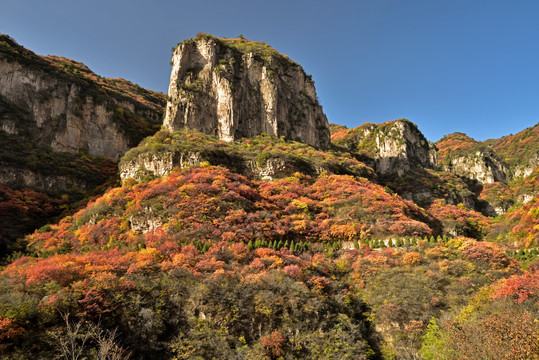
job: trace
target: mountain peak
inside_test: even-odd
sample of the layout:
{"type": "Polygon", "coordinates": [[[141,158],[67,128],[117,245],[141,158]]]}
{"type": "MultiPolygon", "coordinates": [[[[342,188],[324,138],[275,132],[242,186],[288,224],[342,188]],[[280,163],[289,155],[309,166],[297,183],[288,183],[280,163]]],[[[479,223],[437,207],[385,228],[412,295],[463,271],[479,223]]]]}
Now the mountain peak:
{"type": "Polygon", "coordinates": [[[165,128],[172,131],[184,128],[192,128],[226,141],[248,138],[264,133],[324,148],[330,145],[330,134],[328,122],[318,102],[313,81],[300,66],[265,43],[255,42],[242,38],[231,39],[219,38],[212,35],[199,35],[198,37],[179,43],[173,54],[171,79],[169,89],[169,99],[164,124],[165,128]]]}

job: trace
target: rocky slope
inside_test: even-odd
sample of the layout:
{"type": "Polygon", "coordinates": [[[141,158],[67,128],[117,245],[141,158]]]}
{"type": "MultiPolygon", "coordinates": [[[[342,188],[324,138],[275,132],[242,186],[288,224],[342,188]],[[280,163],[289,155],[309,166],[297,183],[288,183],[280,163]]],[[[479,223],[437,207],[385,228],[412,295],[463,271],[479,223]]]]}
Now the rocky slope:
{"type": "MultiPolygon", "coordinates": [[[[428,211],[432,208],[439,221],[429,225],[432,232],[481,237],[484,233],[460,218],[455,225],[448,226],[443,216],[462,216],[472,209],[491,216],[505,212],[514,204],[531,200],[534,195],[522,189],[517,192],[507,184],[517,171],[515,151],[504,152],[500,149],[535,138],[534,127],[510,138],[481,143],[461,134],[450,134],[433,146],[411,121],[401,119],[377,125],[368,123],[352,129],[332,124],[332,144],[329,143],[329,126],[317,101],[313,83],[300,66],[267,45],[242,39],[220,39],[210,35],[202,35],[178,44],[173,56],[171,82],[163,130],[131,150],[121,159],[119,172],[123,181],[133,178],[142,183],[173,173],[175,168],[182,169],[209,165],[225,167],[250,179],[269,181],[297,176],[318,177],[330,174],[363,177],[385,188],[387,192],[413,202],[428,211]],[[504,195],[496,196],[501,188],[504,195]]],[[[80,63],[55,57],[40,57],[19,46],[8,37],[2,37],[3,70],[11,79],[0,104],[4,146],[0,158],[3,167],[0,180],[11,186],[18,184],[42,191],[85,192],[106,181],[91,174],[110,173],[110,164],[89,156],[85,171],[79,173],[67,172],[61,163],[75,163],[77,159],[58,156],[58,150],[94,152],[116,159],[122,149],[149,131],[162,109],[162,96],[139,88],[125,81],[100,78],[80,63]],[[80,129],[98,139],[80,141],[80,129]],[[58,108],[67,111],[54,122],[51,117],[58,108]],[[104,132],[113,137],[102,139],[88,127],[104,132]],[[23,148],[15,144],[17,136],[28,139],[23,148]],[[20,90],[26,87],[33,98],[25,98],[20,90]],[[72,132],[67,124],[76,124],[78,131],[72,132]]],[[[524,148],[526,167],[534,165],[534,148],[524,148]]]]}
{"type": "Polygon", "coordinates": [[[488,184],[496,182],[507,182],[508,178],[508,167],[498,157],[494,151],[490,147],[471,138],[462,133],[456,133],[445,136],[436,143],[439,164],[440,170],[451,172],[461,176],[476,180],[484,184],[488,184]]]}
{"type": "Polygon", "coordinates": [[[353,153],[360,159],[373,166],[379,175],[389,175],[396,174],[400,176],[415,168],[427,168],[432,169],[436,167],[436,154],[435,149],[413,123],[405,119],[400,119],[380,124],[367,123],[353,129],[348,129],[344,127],[334,127],[332,134],[332,140],[336,145],[341,146],[353,153]]]}
{"type": "Polygon", "coordinates": [[[534,199],[538,192],[535,183],[535,172],[539,164],[539,124],[512,135],[506,136],[499,139],[492,139],[481,142],[475,140],[462,133],[455,133],[446,136],[436,143],[440,170],[450,172],[463,178],[477,181],[481,188],[476,197],[484,204],[480,206],[481,211],[490,216],[502,215],[508,212],[513,213],[516,207],[521,206],[534,199]]]}
{"type": "Polygon", "coordinates": [[[0,227],[0,255],[18,238],[42,225],[92,192],[116,174],[115,163],[127,150],[158,129],[162,118],[165,102],[165,94],[146,90],[123,79],[109,79],[98,76],[83,64],[72,60],[53,56],[40,56],[21,46],[8,36],[0,34],[0,183],[6,186],[0,197],[0,216],[5,225],[0,227]],[[35,199],[45,199],[43,204],[37,203],[35,199]]]}
{"type": "Polygon", "coordinates": [[[263,133],[309,144],[316,147],[327,148],[330,143],[330,135],[327,120],[317,99],[313,81],[300,66],[264,43],[252,42],[242,38],[234,39],[222,39],[209,35],[203,35],[191,40],[186,40],[177,46],[172,59],[172,71],[164,127],[171,131],[187,128],[192,128],[226,141],[248,138],[263,133]]]}
{"type": "Polygon", "coordinates": [[[252,138],[229,143],[221,141],[215,136],[204,134],[196,130],[186,129],[173,132],[161,130],[152,137],[147,138],[137,147],[130,150],[121,160],[119,164],[120,177],[124,180],[131,178],[141,181],[157,177],[167,176],[176,168],[196,167],[204,163],[226,167],[237,173],[265,180],[271,180],[291,176],[295,173],[300,173],[311,176],[317,176],[324,172],[338,174],[348,174],[373,179],[375,175],[372,169],[345,152],[324,152],[304,143],[289,141],[267,135],[259,135],[252,138]]]}
{"type": "Polygon", "coordinates": [[[510,168],[510,178],[524,178],[530,175],[539,165],[539,124],[538,124],[511,135],[505,136],[499,139],[491,139],[483,142],[492,148],[498,155],[510,168]]]}
{"type": "Polygon", "coordinates": [[[123,80],[103,79],[93,73],[84,65],[71,60],[52,56],[44,57],[35,54],[19,45],[7,35],[0,35],[0,129],[4,131],[52,148],[55,152],[67,152],[76,153],[81,150],[90,155],[101,155],[113,160],[120,158],[129,148],[134,146],[144,137],[149,135],[156,130],[155,126],[160,123],[163,110],[164,95],[145,90],[123,80]]]}
{"type": "Polygon", "coordinates": [[[539,124],[512,135],[505,136],[499,139],[490,139],[483,142],[479,142],[461,133],[447,135],[436,143],[439,165],[442,170],[454,172],[459,175],[478,180],[482,183],[507,182],[513,180],[519,181],[530,175],[539,165],[539,124]]]}

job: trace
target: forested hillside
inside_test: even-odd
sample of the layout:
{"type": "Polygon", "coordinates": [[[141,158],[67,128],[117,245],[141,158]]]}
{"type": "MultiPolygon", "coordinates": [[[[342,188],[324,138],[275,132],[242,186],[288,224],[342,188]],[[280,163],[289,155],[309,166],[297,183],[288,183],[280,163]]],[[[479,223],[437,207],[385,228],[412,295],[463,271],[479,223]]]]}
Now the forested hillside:
{"type": "MultiPolygon", "coordinates": [[[[156,129],[154,115],[162,115],[163,97],[121,80],[102,79],[78,62],[54,57],[40,57],[2,37],[3,56],[33,69],[80,87],[108,95],[114,127],[128,120],[128,135],[133,143],[150,134],[137,145],[113,158],[87,153],[83,140],[77,151],[58,151],[58,144],[18,132],[25,119],[38,128],[39,120],[23,110],[0,113],[1,164],[11,164],[0,170],[0,228],[4,253],[0,273],[0,359],[472,359],[539,359],[539,210],[536,157],[536,127],[496,140],[479,142],[461,133],[450,134],[436,143],[429,142],[412,121],[401,119],[380,124],[367,123],[352,129],[322,121],[301,135],[291,130],[282,137],[259,131],[227,142],[217,128],[156,129]],[[320,139],[302,143],[295,140],[331,130],[331,143],[320,139]],[[116,101],[134,102],[133,111],[121,106],[116,101]]],[[[197,77],[211,76],[205,70],[236,65],[230,59],[249,63],[251,55],[279,66],[256,51],[273,48],[241,38],[223,42],[240,48],[226,54],[227,61],[190,72],[189,81],[201,88],[178,89],[174,103],[182,111],[182,96],[192,95],[188,103],[211,99],[214,83],[204,87],[197,77]]],[[[274,71],[275,81],[289,82],[286,72],[274,71]]],[[[191,60],[206,54],[197,46],[191,60]]],[[[199,38],[218,43],[216,38],[202,34],[199,38]]],[[[98,103],[82,109],[91,113],[98,103]]],[[[248,127],[240,116],[234,120],[248,127]]]]}

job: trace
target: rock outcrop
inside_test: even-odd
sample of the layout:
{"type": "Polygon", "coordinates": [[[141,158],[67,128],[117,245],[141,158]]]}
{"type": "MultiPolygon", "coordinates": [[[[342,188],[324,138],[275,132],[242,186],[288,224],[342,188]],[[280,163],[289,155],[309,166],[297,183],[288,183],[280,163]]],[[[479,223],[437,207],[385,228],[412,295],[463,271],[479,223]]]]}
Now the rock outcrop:
{"type": "Polygon", "coordinates": [[[0,35],[0,129],[6,132],[51,148],[55,151],[76,153],[82,151],[90,155],[101,155],[114,160],[120,158],[129,148],[134,146],[144,137],[153,133],[161,120],[165,95],[147,91],[122,79],[107,79],[99,77],[82,64],[71,60],[52,56],[39,56],[17,44],[14,40],[5,35],[0,35]]]}
{"type": "Polygon", "coordinates": [[[145,90],[123,79],[109,79],[98,76],[83,64],[75,61],[54,56],[40,56],[21,46],[8,36],[0,34],[0,208],[5,209],[0,224],[0,253],[4,244],[9,243],[49,221],[71,205],[81,200],[108,180],[113,181],[116,170],[116,161],[128,150],[145,137],[154,133],[161,124],[166,100],[164,94],[145,90]],[[36,199],[44,202],[41,206],[36,199]]]}
{"type": "Polygon", "coordinates": [[[327,148],[330,143],[330,134],[327,120],[317,99],[313,81],[300,66],[265,44],[242,39],[220,39],[207,34],[191,40],[187,40],[179,44],[174,52],[172,60],[172,69],[164,127],[171,131],[187,128],[191,128],[227,141],[249,138],[262,133],[306,143],[316,147],[327,148]]]}
{"type": "Polygon", "coordinates": [[[414,168],[427,168],[432,169],[436,168],[436,154],[435,149],[413,123],[404,119],[379,124],[367,123],[353,129],[344,129],[333,139],[338,146],[343,146],[355,154],[363,161],[374,167],[377,173],[383,176],[390,175],[402,176],[414,168]]]}
{"type": "Polygon", "coordinates": [[[398,175],[402,175],[414,167],[435,168],[436,164],[436,154],[433,148],[422,134],[413,123],[403,120],[399,120],[394,122],[385,130],[383,135],[379,133],[376,137],[376,143],[378,150],[378,155],[376,159],[376,169],[383,175],[397,172],[398,175]]]}
{"type": "Polygon", "coordinates": [[[254,177],[259,179],[270,180],[292,176],[296,172],[311,176],[316,176],[325,172],[336,174],[358,176],[373,179],[375,175],[372,169],[344,152],[327,152],[319,150],[305,143],[293,142],[265,135],[259,135],[249,139],[244,139],[233,142],[225,142],[212,135],[207,135],[193,129],[184,129],[171,133],[165,130],[159,131],[153,136],[147,138],[136,147],[130,150],[119,162],[120,177],[124,180],[130,178],[137,180],[143,180],[168,175],[175,167],[180,169],[205,164],[225,167],[236,173],[254,177]]]}
{"type": "Polygon", "coordinates": [[[460,176],[476,180],[483,184],[490,184],[496,182],[507,182],[508,178],[508,168],[505,163],[501,161],[491,147],[475,140],[462,133],[454,133],[446,136],[436,143],[438,150],[439,168],[444,171],[448,171],[460,176]]]}
{"type": "Polygon", "coordinates": [[[8,186],[17,188],[22,186],[42,190],[47,192],[58,191],[86,191],[89,187],[88,183],[83,179],[78,179],[72,176],[60,175],[47,175],[27,168],[13,167],[6,163],[0,162],[0,183],[8,186]]]}
{"type": "Polygon", "coordinates": [[[513,170],[513,178],[524,178],[532,174],[539,166],[539,151],[536,151],[528,156],[524,164],[516,165],[513,170]]]}
{"type": "MultiPolygon", "coordinates": [[[[203,162],[213,165],[225,165],[219,161],[223,159],[211,153],[206,153],[195,151],[188,152],[164,152],[152,154],[150,153],[144,154],[120,164],[120,178],[123,180],[130,178],[140,181],[148,177],[163,177],[169,175],[175,167],[180,169],[195,166],[200,166],[203,162]]],[[[236,157],[233,169],[245,175],[251,174],[260,179],[265,180],[273,180],[290,176],[297,172],[302,172],[311,175],[318,175],[325,171],[329,170],[325,168],[317,168],[308,164],[301,166],[287,159],[277,158],[269,158],[261,162],[240,157],[236,157]]],[[[233,159],[228,159],[228,162],[233,159]]]]}
{"type": "Polygon", "coordinates": [[[480,150],[475,152],[467,155],[452,158],[441,164],[441,170],[451,172],[461,176],[476,180],[484,184],[488,184],[496,182],[507,182],[507,167],[491,152],[487,152],[480,150]]]}
{"type": "Polygon", "coordinates": [[[522,179],[530,175],[539,165],[539,124],[525,129],[517,133],[502,137],[498,139],[493,139],[487,140],[483,143],[488,146],[506,163],[509,170],[508,175],[508,179],[522,179]]]}

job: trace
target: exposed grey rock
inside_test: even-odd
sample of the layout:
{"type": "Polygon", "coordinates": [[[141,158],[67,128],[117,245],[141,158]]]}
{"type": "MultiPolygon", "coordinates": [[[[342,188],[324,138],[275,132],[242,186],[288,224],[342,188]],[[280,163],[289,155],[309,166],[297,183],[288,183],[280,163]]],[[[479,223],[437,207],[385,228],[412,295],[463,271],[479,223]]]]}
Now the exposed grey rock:
{"type": "Polygon", "coordinates": [[[516,166],[514,170],[513,176],[516,178],[524,178],[530,175],[533,171],[539,167],[539,153],[534,153],[529,159],[528,163],[526,165],[516,166]]]}
{"type": "Polygon", "coordinates": [[[115,96],[89,80],[84,80],[55,68],[41,57],[21,47],[8,37],[0,34],[1,45],[0,50],[0,129],[8,133],[17,135],[45,146],[50,146],[53,151],[76,153],[81,150],[90,155],[101,155],[116,161],[131,147],[135,146],[142,137],[150,134],[132,134],[137,132],[136,126],[130,133],[123,121],[128,118],[134,122],[143,118],[150,123],[159,123],[162,112],[140,105],[136,100],[121,96],[115,96]]]}
{"type": "Polygon", "coordinates": [[[72,177],[59,175],[45,175],[28,169],[17,167],[13,167],[8,164],[0,162],[0,184],[17,187],[28,187],[48,191],[74,191],[72,190],[82,191],[87,190],[88,185],[84,180],[76,179],[72,177]]]}
{"type": "Polygon", "coordinates": [[[373,162],[370,166],[373,166],[377,173],[381,175],[395,175],[402,176],[414,168],[425,168],[436,169],[436,154],[435,147],[431,145],[419,130],[416,125],[405,119],[400,119],[395,121],[382,124],[365,124],[358,128],[353,129],[354,133],[355,150],[359,153],[365,153],[367,157],[371,158],[373,162]]]}
{"type": "Polygon", "coordinates": [[[120,176],[122,180],[129,178],[140,180],[145,175],[150,175],[158,177],[162,177],[168,175],[175,167],[182,168],[189,166],[196,166],[206,159],[198,152],[187,152],[183,153],[169,152],[161,152],[157,153],[144,153],[124,164],[121,164],[119,168],[120,172],[120,176]]]}
{"type": "MultiPolygon", "coordinates": [[[[175,168],[181,169],[193,166],[198,166],[203,162],[207,162],[213,165],[222,165],[211,156],[197,151],[179,152],[170,152],[149,153],[143,153],[132,159],[124,163],[120,163],[120,176],[122,180],[129,178],[140,180],[149,175],[153,177],[162,177],[168,175],[175,168]]],[[[307,163],[301,168],[296,164],[281,158],[268,158],[262,163],[252,160],[242,158],[238,158],[235,165],[236,169],[242,169],[241,173],[245,175],[252,174],[263,180],[272,180],[293,175],[296,172],[305,172],[305,166],[309,167],[307,163]]],[[[329,169],[310,167],[309,174],[319,174],[329,169]]]]}
{"type": "Polygon", "coordinates": [[[219,39],[211,36],[205,36],[182,42],[175,50],[172,60],[172,69],[164,127],[171,131],[187,128],[192,128],[226,141],[252,137],[259,134],[264,133],[306,143],[318,147],[328,147],[330,143],[330,134],[328,122],[317,100],[314,84],[300,66],[264,44],[238,40],[219,39]],[[234,42],[240,44],[245,47],[233,46],[234,42]],[[263,55],[255,49],[263,49],[263,55]]]}
{"type": "Polygon", "coordinates": [[[444,171],[448,171],[464,177],[477,180],[481,183],[485,184],[497,182],[507,182],[507,173],[508,171],[506,165],[496,157],[494,153],[482,150],[475,151],[477,152],[457,157],[453,157],[448,161],[441,164],[441,169],[444,171]]]}
{"type": "Polygon", "coordinates": [[[386,133],[378,133],[376,139],[376,144],[379,150],[376,162],[376,170],[383,175],[394,173],[402,175],[413,167],[436,168],[436,154],[435,150],[413,123],[405,120],[396,120],[390,127],[386,133]]]}

